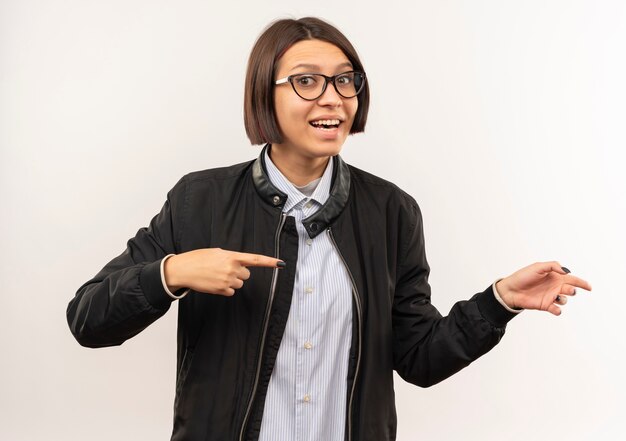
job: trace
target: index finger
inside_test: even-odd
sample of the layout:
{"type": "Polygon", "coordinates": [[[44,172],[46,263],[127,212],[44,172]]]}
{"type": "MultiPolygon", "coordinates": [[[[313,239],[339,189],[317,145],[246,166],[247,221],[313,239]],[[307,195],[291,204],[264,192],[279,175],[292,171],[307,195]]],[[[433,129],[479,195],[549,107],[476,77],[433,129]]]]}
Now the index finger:
{"type": "Polygon", "coordinates": [[[565,283],[584,289],[588,291],[591,291],[592,289],[591,285],[586,281],[570,274],[568,274],[564,277],[565,283]]]}
{"type": "Polygon", "coordinates": [[[571,274],[571,271],[567,268],[562,266],[556,260],[551,262],[543,262],[539,263],[539,272],[544,273],[548,273],[552,271],[556,272],[564,276],[565,283],[590,291],[592,290],[591,285],[586,281],[582,279],[571,274]]]}
{"type": "Polygon", "coordinates": [[[262,267],[283,268],[286,263],[279,259],[263,255],[258,254],[244,253],[237,253],[236,259],[244,266],[262,267]]]}

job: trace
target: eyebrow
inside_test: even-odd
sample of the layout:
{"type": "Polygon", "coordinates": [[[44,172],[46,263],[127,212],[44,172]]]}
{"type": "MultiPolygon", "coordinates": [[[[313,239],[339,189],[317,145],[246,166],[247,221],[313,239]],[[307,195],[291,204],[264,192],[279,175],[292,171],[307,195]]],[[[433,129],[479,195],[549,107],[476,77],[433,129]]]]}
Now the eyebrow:
{"type": "MultiPolygon", "coordinates": [[[[303,68],[315,70],[315,69],[320,70],[320,66],[319,65],[303,63],[300,63],[291,68],[291,72],[292,71],[299,68],[303,68]]],[[[344,62],[335,67],[338,69],[341,68],[346,67],[353,68],[352,63],[348,62],[344,62]]]]}

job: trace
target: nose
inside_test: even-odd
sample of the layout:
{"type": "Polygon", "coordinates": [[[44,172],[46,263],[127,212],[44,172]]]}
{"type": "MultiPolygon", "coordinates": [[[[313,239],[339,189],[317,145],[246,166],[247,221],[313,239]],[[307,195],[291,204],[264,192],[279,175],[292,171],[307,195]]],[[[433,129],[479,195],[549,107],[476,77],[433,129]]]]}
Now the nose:
{"type": "Polygon", "coordinates": [[[327,106],[338,107],[343,104],[343,98],[339,95],[332,82],[329,81],[323,94],[318,99],[318,104],[322,106],[327,106]]]}

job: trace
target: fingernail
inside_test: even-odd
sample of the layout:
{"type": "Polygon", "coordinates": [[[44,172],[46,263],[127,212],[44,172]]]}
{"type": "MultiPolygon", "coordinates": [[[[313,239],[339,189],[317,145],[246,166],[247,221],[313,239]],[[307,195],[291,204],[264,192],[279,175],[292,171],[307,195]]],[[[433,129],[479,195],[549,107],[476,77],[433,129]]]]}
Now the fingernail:
{"type": "Polygon", "coordinates": [[[282,260],[278,262],[277,265],[278,268],[284,268],[286,267],[286,263],[282,260]]]}
{"type": "Polygon", "coordinates": [[[560,295],[557,295],[555,301],[556,302],[560,302],[561,298],[560,299],[560,295]]]}
{"type": "Polygon", "coordinates": [[[571,272],[568,268],[564,267],[561,267],[561,269],[567,273],[571,273],[571,272]]]}

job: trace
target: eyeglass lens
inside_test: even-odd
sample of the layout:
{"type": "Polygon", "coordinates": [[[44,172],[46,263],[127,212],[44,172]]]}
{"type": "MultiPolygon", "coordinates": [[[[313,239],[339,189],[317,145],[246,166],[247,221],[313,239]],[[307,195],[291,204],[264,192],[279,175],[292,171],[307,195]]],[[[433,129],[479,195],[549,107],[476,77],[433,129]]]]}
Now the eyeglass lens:
{"type": "MultiPolygon", "coordinates": [[[[293,76],[291,82],[298,95],[305,99],[311,100],[319,98],[323,93],[325,89],[326,79],[323,75],[317,74],[302,74],[293,76]]],[[[334,84],[338,93],[345,98],[351,98],[357,95],[363,87],[364,81],[364,77],[362,73],[356,72],[349,72],[335,76],[334,84]]]]}

